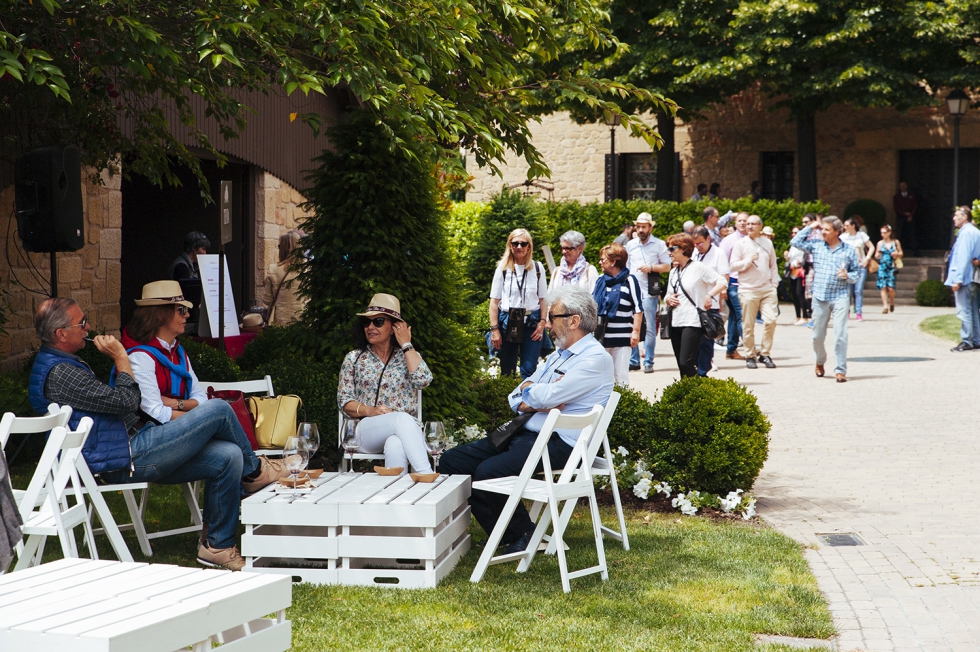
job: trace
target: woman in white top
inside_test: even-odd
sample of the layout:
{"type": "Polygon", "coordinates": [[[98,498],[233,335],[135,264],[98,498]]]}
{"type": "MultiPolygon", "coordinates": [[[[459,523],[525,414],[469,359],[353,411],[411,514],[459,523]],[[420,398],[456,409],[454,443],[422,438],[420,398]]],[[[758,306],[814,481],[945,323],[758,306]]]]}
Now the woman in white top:
{"type": "Polygon", "coordinates": [[[505,251],[496,269],[491,286],[489,313],[491,328],[491,348],[498,351],[502,374],[514,374],[519,356],[521,361],[520,370],[522,378],[527,378],[535,371],[543,342],[543,334],[545,325],[547,284],[543,266],[533,260],[533,241],[527,229],[517,228],[509,234],[505,251]]]}
{"type": "Polygon", "coordinates": [[[294,229],[280,236],[278,252],[280,262],[269,264],[264,286],[268,301],[267,306],[269,310],[267,323],[271,325],[285,326],[298,320],[307,302],[306,298],[299,295],[299,271],[294,267],[305,262],[299,244],[303,232],[294,229]]]}
{"type": "Polygon", "coordinates": [[[840,235],[840,239],[856,249],[860,265],[858,280],[854,285],[849,284],[848,287],[853,299],[857,321],[863,320],[862,312],[863,304],[863,291],[868,272],[868,267],[874,254],[874,247],[867,233],[859,231],[859,226],[854,215],[844,221],[845,232],[840,235]]]}
{"type": "Polygon", "coordinates": [[[671,343],[682,378],[697,375],[697,358],[703,333],[697,308],[708,310],[712,307],[712,300],[727,291],[727,284],[724,278],[708,265],[692,259],[694,244],[692,237],[684,232],[670,236],[667,240],[667,249],[672,261],[665,301],[671,313],[671,343]]]}
{"type": "Polygon", "coordinates": [[[560,237],[562,260],[561,265],[553,271],[549,288],[549,292],[555,291],[566,285],[575,285],[585,288],[591,292],[599,275],[595,266],[588,263],[584,257],[583,252],[586,241],[584,235],[576,231],[568,231],[560,237]]]}

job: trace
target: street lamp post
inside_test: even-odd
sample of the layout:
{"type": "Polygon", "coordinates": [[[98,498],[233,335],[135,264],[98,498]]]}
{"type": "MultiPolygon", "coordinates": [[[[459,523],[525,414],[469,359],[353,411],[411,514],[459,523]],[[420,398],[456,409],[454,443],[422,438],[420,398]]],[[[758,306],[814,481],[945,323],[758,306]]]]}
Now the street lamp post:
{"type": "MultiPolygon", "coordinates": [[[[961,119],[967,112],[970,102],[970,97],[963,91],[958,89],[950,92],[946,99],[947,107],[954,120],[953,155],[953,203],[954,209],[959,205],[958,196],[959,139],[959,128],[961,119]]],[[[950,246],[951,248],[955,237],[955,230],[951,229],[950,246]]]]}
{"type": "Polygon", "coordinates": [[[618,167],[616,163],[615,153],[616,129],[621,123],[620,116],[610,111],[604,111],[604,121],[610,128],[610,157],[609,161],[610,169],[610,189],[608,200],[616,199],[616,197],[619,181],[618,167]]]}

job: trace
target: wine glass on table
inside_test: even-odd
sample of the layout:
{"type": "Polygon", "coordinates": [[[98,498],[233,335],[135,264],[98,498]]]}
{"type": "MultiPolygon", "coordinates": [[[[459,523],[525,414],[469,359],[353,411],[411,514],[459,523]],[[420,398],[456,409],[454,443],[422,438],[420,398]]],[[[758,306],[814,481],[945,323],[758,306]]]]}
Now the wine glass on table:
{"type": "Polygon", "coordinates": [[[300,474],[306,467],[309,460],[309,453],[306,445],[306,441],[299,437],[291,436],[286,439],[283,451],[283,457],[285,465],[290,474],[290,480],[293,487],[296,486],[300,474]]]}
{"type": "Polygon", "coordinates": [[[431,421],[426,423],[425,430],[425,441],[427,450],[434,460],[434,468],[437,472],[440,457],[447,445],[447,439],[443,422],[439,421],[431,421]]]}
{"type": "Polygon", "coordinates": [[[320,445],[320,437],[318,431],[318,427],[316,423],[306,422],[302,422],[298,424],[297,433],[297,437],[306,441],[306,446],[310,460],[315,455],[320,445]]]}
{"type": "Polygon", "coordinates": [[[344,431],[342,441],[342,445],[344,449],[350,457],[350,473],[354,473],[353,464],[353,456],[359,449],[362,443],[361,437],[357,430],[357,423],[353,421],[347,421],[344,426],[344,431]]]}

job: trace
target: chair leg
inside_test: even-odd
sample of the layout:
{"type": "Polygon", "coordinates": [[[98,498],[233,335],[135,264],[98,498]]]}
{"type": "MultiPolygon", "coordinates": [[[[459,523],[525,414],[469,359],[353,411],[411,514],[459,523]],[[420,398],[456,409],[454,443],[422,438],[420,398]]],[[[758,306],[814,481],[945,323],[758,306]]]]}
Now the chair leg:
{"type": "Polygon", "coordinates": [[[588,497],[592,519],[598,559],[598,565],[600,569],[600,575],[602,580],[608,580],[608,571],[604,551],[604,547],[601,523],[599,509],[593,487],[588,497]]]}
{"type": "MultiPolygon", "coordinates": [[[[559,515],[559,518],[555,519],[552,536],[552,542],[555,546],[558,559],[562,586],[564,593],[570,593],[570,581],[563,539],[563,529],[560,517],[561,513],[558,508],[557,502],[552,495],[549,499],[549,507],[548,512],[559,515]]],[[[573,501],[577,502],[577,499],[570,499],[569,502],[573,501]]]]}
{"type": "MultiPolygon", "coordinates": [[[[140,508],[136,501],[133,490],[124,490],[122,493],[127,506],[133,528],[141,550],[142,554],[147,557],[151,557],[153,553],[152,548],[146,533],[145,525],[141,517],[140,508]]],[[[148,488],[143,490],[144,494],[148,491],[148,488]]]]}
{"type": "Polygon", "coordinates": [[[47,536],[42,535],[29,535],[23,546],[19,553],[18,561],[14,568],[15,572],[21,570],[37,565],[42,557],[47,536]]]}
{"type": "MultiPolygon", "coordinates": [[[[80,478],[88,493],[89,499],[102,524],[105,533],[109,540],[112,547],[120,561],[129,562],[134,561],[132,556],[123,538],[100,489],[86,464],[79,467],[80,478]]],[[[86,524],[87,531],[91,533],[91,519],[87,519],[86,524]]],[[[94,550],[94,534],[93,536],[93,552],[94,550]]]]}
{"type": "Polygon", "coordinates": [[[184,496],[190,511],[191,523],[196,526],[203,526],[202,513],[198,501],[198,497],[200,489],[200,481],[196,481],[192,483],[189,482],[182,485],[184,496]]]}
{"type": "MultiPolygon", "coordinates": [[[[547,529],[551,522],[551,513],[549,509],[543,509],[543,511],[539,508],[542,513],[538,521],[531,539],[527,548],[525,556],[518,565],[517,572],[526,572],[531,564],[536,553],[539,544],[543,539],[547,529]]],[[[539,504],[544,506],[544,502],[539,504]]],[[[554,539],[552,536],[552,543],[554,539]]]]}
{"type": "Polygon", "coordinates": [[[481,581],[494,555],[496,549],[499,545],[508,524],[513,515],[520,497],[517,493],[509,496],[492,532],[490,534],[483,551],[471,575],[470,581],[475,583],[481,581]]]}
{"type": "Polygon", "coordinates": [[[623,544],[624,550],[629,550],[630,548],[623,510],[615,470],[607,436],[603,443],[606,461],[610,471],[610,483],[613,495],[619,528],[619,537],[623,544]]]}

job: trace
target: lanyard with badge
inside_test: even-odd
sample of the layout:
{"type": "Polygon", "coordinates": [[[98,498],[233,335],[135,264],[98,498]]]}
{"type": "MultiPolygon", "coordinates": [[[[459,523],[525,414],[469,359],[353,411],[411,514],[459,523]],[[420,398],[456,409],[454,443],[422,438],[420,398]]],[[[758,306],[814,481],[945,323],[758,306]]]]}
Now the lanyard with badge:
{"type": "MultiPolygon", "coordinates": [[[[520,295],[520,307],[510,307],[508,313],[506,331],[504,335],[504,342],[518,344],[523,342],[525,330],[525,297],[527,270],[525,265],[523,276],[521,281],[516,281],[517,276],[516,269],[508,289],[508,297],[512,298],[512,292],[513,284],[516,282],[518,291],[520,295]]],[[[504,273],[506,277],[506,269],[504,273]]]]}

